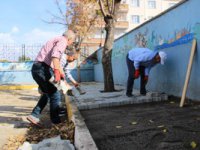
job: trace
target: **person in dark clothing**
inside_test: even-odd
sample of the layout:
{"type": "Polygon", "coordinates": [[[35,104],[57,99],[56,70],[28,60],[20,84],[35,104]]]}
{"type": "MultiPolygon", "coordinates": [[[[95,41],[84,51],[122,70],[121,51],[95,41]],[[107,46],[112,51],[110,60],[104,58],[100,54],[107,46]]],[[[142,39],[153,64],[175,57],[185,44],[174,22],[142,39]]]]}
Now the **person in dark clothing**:
{"type": "Polygon", "coordinates": [[[153,51],[147,48],[135,48],[129,51],[126,58],[128,70],[128,74],[127,87],[126,94],[128,97],[132,97],[133,96],[132,93],[134,82],[135,79],[139,78],[139,76],[141,77],[140,88],[140,94],[142,95],[146,95],[146,85],[148,81],[148,79],[149,73],[152,67],[159,63],[163,65],[164,65],[165,61],[167,57],[166,53],[161,51],[153,51]]]}

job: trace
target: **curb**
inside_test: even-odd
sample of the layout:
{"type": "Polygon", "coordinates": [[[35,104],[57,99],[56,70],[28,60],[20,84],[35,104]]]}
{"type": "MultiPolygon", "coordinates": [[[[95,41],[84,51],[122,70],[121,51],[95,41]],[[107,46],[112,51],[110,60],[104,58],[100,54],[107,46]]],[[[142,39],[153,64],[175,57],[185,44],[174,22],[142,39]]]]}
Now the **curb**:
{"type": "Polygon", "coordinates": [[[65,99],[68,115],[68,119],[74,123],[75,127],[74,141],[74,145],[76,149],[77,150],[98,150],[98,149],[87,127],[82,116],[81,115],[77,107],[75,102],[72,97],[65,95],[65,99]]]}
{"type": "Polygon", "coordinates": [[[39,86],[35,84],[33,85],[11,85],[7,84],[9,85],[0,85],[0,90],[31,90],[39,88],[37,87],[39,86]]]}
{"type": "MultiPolygon", "coordinates": [[[[128,98],[125,96],[120,98],[124,100],[122,100],[116,99],[104,101],[90,102],[86,103],[82,103],[78,102],[81,101],[79,98],[79,101],[77,102],[77,106],[79,110],[86,110],[102,108],[106,108],[110,107],[121,106],[133,104],[138,104],[149,103],[163,101],[167,101],[168,99],[168,95],[163,93],[158,93],[148,92],[150,93],[146,96],[137,96],[129,98],[128,98]]],[[[100,98],[98,99],[102,99],[104,98],[100,98]]],[[[81,100],[84,101],[85,99],[81,100]]]]}

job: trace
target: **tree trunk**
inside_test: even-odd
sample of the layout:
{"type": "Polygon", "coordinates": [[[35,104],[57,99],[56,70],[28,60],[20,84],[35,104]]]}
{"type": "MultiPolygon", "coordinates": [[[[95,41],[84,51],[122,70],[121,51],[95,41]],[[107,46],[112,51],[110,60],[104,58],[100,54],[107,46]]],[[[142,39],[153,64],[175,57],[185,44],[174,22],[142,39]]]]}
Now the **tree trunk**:
{"type": "Polygon", "coordinates": [[[80,52],[76,55],[78,55],[77,62],[77,78],[78,82],[81,82],[81,78],[80,69],[80,52]]]}
{"type": "Polygon", "coordinates": [[[112,58],[112,51],[114,40],[114,19],[112,17],[108,16],[104,17],[104,19],[106,24],[105,27],[106,33],[106,37],[104,46],[103,50],[102,61],[104,76],[104,91],[107,92],[111,92],[115,91],[113,78],[112,67],[111,56],[112,58]]]}

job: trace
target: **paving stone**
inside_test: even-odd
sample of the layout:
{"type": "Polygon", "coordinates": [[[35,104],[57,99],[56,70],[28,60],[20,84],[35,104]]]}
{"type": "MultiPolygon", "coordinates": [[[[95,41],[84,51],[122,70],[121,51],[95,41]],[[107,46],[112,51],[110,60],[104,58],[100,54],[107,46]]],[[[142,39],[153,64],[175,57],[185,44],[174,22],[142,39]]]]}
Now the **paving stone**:
{"type": "Polygon", "coordinates": [[[167,94],[163,94],[162,93],[161,98],[163,101],[167,101],[168,99],[168,95],[167,94]]]}
{"type": "Polygon", "coordinates": [[[86,92],[86,94],[77,96],[75,101],[77,101],[78,108],[81,110],[91,109],[105,107],[121,106],[122,105],[133,104],[150,102],[155,101],[167,100],[168,99],[166,94],[154,92],[148,92],[146,96],[141,96],[139,91],[134,89],[133,92],[134,97],[130,97],[130,98],[125,95],[125,86],[119,86],[121,85],[116,86],[116,89],[124,89],[123,91],[117,92],[111,92],[101,93],[99,89],[102,89],[103,85],[103,83],[94,83],[90,84],[90,83],[86,85],[83,84],[82,87],[86,92]]]}
{"type": "Polygon", "coordinates": [[[100,103],[99,105],[100,109],[102,107],[108,107],[110,105],[107,103],[100,103]]]}
{"type": "Polygon", "coordinates": [[[88,106],[89,108],[90,109],[99,108],[99,104],[92,104],[88,106]]]}
{"type": "Polygon", "coordinates": [[[153,97],[152,100],[156,102],[159,101],[161,101],[161,97],[153,97]]]}

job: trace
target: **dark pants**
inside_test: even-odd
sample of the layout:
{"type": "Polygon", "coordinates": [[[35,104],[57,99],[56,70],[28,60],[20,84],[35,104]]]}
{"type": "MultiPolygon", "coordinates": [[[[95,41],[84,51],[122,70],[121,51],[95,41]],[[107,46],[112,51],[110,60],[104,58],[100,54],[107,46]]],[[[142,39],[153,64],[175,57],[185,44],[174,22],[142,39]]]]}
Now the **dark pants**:
{"type": "Polygon", "coordinates": [[[60,123],[60,119],[58,113],[59,113],[59,109],[61,98],[60,92],[57,89],[54,85],[49,82],[49,80],[53,75],[53,69],[44,63],[36,62],[38,63],[33,64],[31,72],[32,72],[33,79],[34,79],[39,86],[43,93],[44,93],[40,98],[35,108],[33,109],[32,114],[33,116],[38,117],[46,105],[48,101],[48,98],[50,101],[50,117],[52,122],[55,123],[60,123]]]}
{"type": "MultiPolygon", "coordinates": [[[[129,59],[128,56],[127,54],[126,59],[128,70],[128,76],[127,85],[127,89],[126,94],[132,94],[133,87],[134,83],[134,75],[135,71],[134,62],[129,59]]],[[[146,85],[144,80],[145,74],[144,72],[145,68],[146,67],[141,66],[139,67],[141,80],[140,81],[140,94],[146,94],[146,85]]]]}

